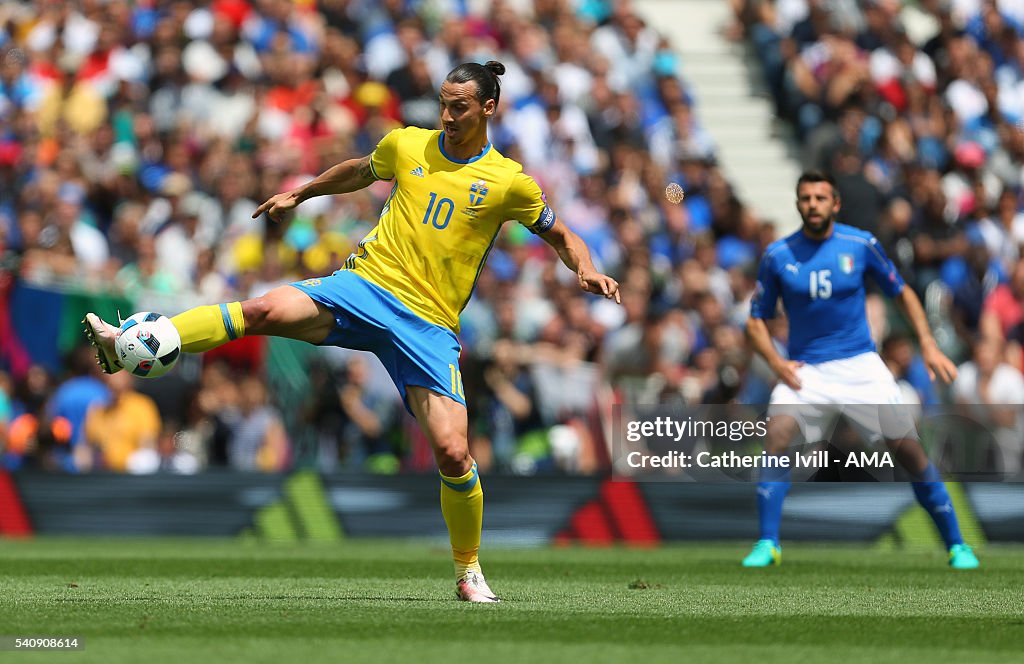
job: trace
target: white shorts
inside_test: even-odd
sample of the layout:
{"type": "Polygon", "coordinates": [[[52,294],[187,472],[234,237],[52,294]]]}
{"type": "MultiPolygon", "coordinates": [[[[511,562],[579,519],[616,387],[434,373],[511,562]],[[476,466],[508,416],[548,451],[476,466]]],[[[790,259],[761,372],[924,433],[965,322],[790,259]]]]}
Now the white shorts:
{"type": "Polygon", "coordinates": [[[811,443],[830,439],[839,415],[844,415],[868,443],[917,437],[912,406],[904,405],[900,390],[893,376],[877,353],[869,352],[847,358],[815,364],[805,364],[796,371],[802,387],[798,392],[781,382],[772,391],[768,412],[768,416],[791,415],[797,419],[805,442],[811,443]]]}

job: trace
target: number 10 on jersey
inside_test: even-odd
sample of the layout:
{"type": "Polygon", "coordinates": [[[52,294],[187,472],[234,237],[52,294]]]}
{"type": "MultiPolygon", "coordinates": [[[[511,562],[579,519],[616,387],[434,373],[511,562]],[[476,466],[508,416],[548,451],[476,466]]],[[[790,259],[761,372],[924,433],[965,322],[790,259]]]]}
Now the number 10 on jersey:
{"type": "Polygon", "coordinates": [[[810,283],[809,281],[809,291],[811,300],[822,299],[829,299],[832,294],[831,270],[819,270],[809,272],[810,283]]]}
{"type": "Polygon", "coordinates": [[[448,198],[442,198],[438,201],[436,192],[430,192],[430,200],[422,221],[423,224],[432,223],[435,228],[439,230],[445,229],[450,222],[454,209],[454,202],[448,198]],[[443,209],[446,210],[443,222],[438,223],[443,209]]]}

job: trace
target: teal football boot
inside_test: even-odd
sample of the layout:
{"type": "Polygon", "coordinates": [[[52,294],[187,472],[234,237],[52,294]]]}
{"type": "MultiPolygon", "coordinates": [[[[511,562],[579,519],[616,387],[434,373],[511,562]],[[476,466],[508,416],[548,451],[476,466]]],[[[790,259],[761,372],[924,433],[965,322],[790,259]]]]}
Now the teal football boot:
{"type": "Polygon", "coordinates": [[[744,558],[742,565],[745,567],[767,567],[773,565],[781,565],[782,559],[782,553],[781,546],[776,545],[775,541],[768,539],[762,539],[755,544],[750,554],[744,558]]]}
{"type": "Polygon", "coordinates": [[[949,548],[949,566],[954,569],[977,569],[980,565],[979,561],[970,546],[966,544],[956,544],[949,548]]]}

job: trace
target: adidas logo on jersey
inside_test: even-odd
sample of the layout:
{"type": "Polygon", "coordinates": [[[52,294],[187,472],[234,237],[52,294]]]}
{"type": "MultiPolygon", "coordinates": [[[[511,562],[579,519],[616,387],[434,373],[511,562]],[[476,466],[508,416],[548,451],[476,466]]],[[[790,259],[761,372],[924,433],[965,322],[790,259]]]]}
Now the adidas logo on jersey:
{"type": "Polygon", "coordinates": [[[419,177],[424,177],[424,172],[421,166],[417,166],[416,168],[410,171],[410,174],[419,177]]]}

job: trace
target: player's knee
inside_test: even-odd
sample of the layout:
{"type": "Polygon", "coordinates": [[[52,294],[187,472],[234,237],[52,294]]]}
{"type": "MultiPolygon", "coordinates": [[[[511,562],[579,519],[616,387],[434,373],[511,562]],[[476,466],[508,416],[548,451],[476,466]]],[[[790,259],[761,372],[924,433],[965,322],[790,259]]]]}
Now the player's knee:
{"type": "Polygon", "coordinates": [[[272,324],[273,308],[269,299],[265,296],[262,296],[246,300],[241,303],[243,315],[247,331],[254,334],[257,334],[265,330],[269,324],[272,324]]]}
{"type": "Polygon", "coordinates": [[[434,447],[435,458],[440,472],[447,477],[459,477],[470,471],[471,463],[467,440],[464,436],[452,435],[438,437],[434,447]]]}
{"type": "MultiPolygon", "coordinates": [[[[294,302],[288,297],[289,293],[284,293],[278,288],[264,295],[242,302],[242,309],[245,320],[247,332],[258,334],[281,334],[297,319],[297,312],[294,302]]],[[[311,304],[312,308],[309,313],[316,314],[315,306],[311,304]]]]}

